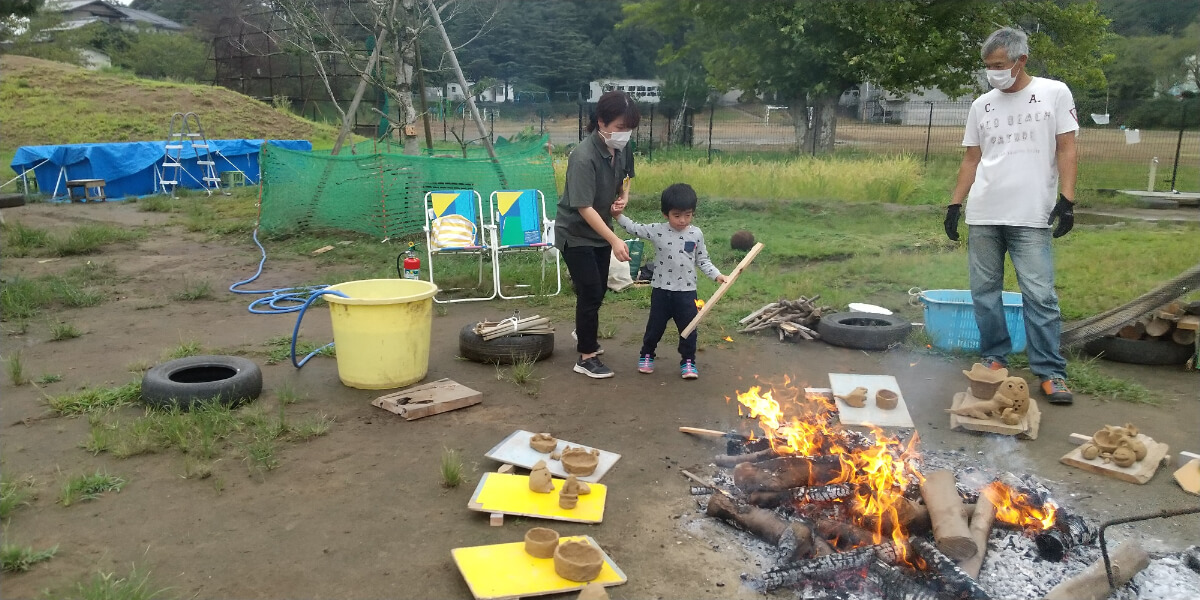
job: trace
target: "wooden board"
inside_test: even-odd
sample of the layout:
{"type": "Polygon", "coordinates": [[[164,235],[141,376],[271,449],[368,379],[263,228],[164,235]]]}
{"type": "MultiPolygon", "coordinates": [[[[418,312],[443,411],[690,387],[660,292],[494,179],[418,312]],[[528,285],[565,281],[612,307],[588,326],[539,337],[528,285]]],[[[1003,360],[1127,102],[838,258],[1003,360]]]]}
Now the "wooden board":
{"type": "Polygon", "coordinates": [[[1089,460],[1082,457],[1081,447],[1074,448],[1060,459],[1062,463],[1088,471],[1113,477],[1120,480],[1138,484],[1145,484],[1152,478],[1167,453],[1169,449],[1167,445],[1156,442],[1144,434],[1140,434],[1136,437],[1147,447],[1147,453],[1145,458],[1128,467],[1120,467],[1114,464],[1104,462],[1103,458],[1098,458],[1089,460]]]}
{"type": "Polygon", "coordinates": [[[482,393],[448,379],[443,379],[408,388],[382,396],[372,401],[372,405],[402,416],[407,420],[413,420],[477,404],[482,401],[482,393]]]}
{"type": "Polygon", "coordinates": [[[1200,459],[1192,459],[1179,469],[1174,472],[1173,477],[1185,492],[1195,495],[1200,495],[1200,459]]]}
{"type": "MultiPolygon", "coordinates": [[[[504,600],[581,590],[586,584],[563,579],[554,571],[553,558],[540,559],[525,553],[523,541],[510,543],[452,549],[451,553],[455,563],[475,598],[479,600],[504,600]]],[[[560,541],[585,541],[602,551],[604,563],[599,576],[591,582],[607,587],[625,584],[628,579],[623,572],[590,536],[562,537],[560,541]]]]}
{"type": "MultiPolygon", "coordinates": [[[[970,417],[950,414],[950,428],[957,430],[965,430],[1016,436],[1023,439],[1036,440],[1040,426],[1041,413],[1036,400],[1031,397],[1029,409],[1020,422],[1015,425],[1008,425],[998,420],[986,420],[970,417]]],[[[954,395],[951,408],[956,409],[964,405],[969,405],[981,401],[973,396],[968,392],[960,392],[954,395]]]]}
{"type": "Polygon", "coordinates": [[[602,484],[590,483],[591,493],[579,496],[577,506],[573,509],[564,509],[559,506],[559,493],[566,480],[552,479],[555,491],[544,494],[529,490],[529,476],[488,472],[484,474],[468,503],[468,509],[482,512],[533,517],[572,522],[591,523],[602,523],[608,488],[602,484]]]}
{"type": "MultiPolygon", "coordinates": [[[[552,459],[549,453],[540,453],[529,446],[529,440],[535,433],[523,430],[517,430],[488,451],[484,456],[490,459],[530,469],[540,460],[544,460],[552,475],[563,478],[568,476],[560,461],[552,459]]],[[[597,468],[592,474],[585,477],[576,477],[581,481],[592,483],[600,480],[622,455],[598,449],[599,454],[597,468]]],[[[592,447],[559,439],[555,450],[562,451],[568,446],[580,447],[591,452],[592,447]]]]}
{"type": "Polygon", "coordinates": [[[908,410],[904,396],[894,376],[888,375],[871,375],[830,373],[828,376],[832,392],[836,395],[845,395],[857,387],[866,387],[868,391],[866,405],[861,408],[854,408],[839,399],[835,401],[839,411],[839,420],[844,425],[864,425],[869,424],[881,427],[896,427],[913,428],[914,424],[908,410]],[[880,389],[888,389],[897,393],[899,397],[897,405],[894,409],[886,410],[878,408],[875,403],[875,394],[880,389]]]}

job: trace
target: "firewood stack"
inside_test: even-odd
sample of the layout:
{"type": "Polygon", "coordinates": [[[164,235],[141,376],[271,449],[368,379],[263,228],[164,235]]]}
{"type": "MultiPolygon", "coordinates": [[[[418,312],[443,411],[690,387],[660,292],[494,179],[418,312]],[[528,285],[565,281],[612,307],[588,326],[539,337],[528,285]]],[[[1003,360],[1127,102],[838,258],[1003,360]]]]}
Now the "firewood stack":
{"type": "Polygon", "coordinates": [[[801,339],[816,340],[821,338],[815,328],[823,314],[837,312],[832,307],[816,305],[821,295],[817,295],[810,298],[802,296],[793,301],[783,299],[763,306],[738,322],[745,327],[739,330],[740,333],[749,333],[773,328],[777,330],[780,341],[801,339]]]}
{"type": "Polygon", "coordinates": [[[473,330],[485,340],[492,340],[499,337],[515,335],[543,335],[553,333],[553,329],[549,324],[549,318],[534,315],[527,318],[516,317],[497,322],[484,321],[479,322],[473,330]]]}
{"type": "Polygon", "coordinates": [[[1177,302],[1173,302],[1118,330],[1116,335],[1121,338],[1133,340],[1146,339],[1170,340],[1178,344],[1190,346],[1194,344],[1200,327],[1200,316],[1188,313],[1184,306],[1177,302]]]}

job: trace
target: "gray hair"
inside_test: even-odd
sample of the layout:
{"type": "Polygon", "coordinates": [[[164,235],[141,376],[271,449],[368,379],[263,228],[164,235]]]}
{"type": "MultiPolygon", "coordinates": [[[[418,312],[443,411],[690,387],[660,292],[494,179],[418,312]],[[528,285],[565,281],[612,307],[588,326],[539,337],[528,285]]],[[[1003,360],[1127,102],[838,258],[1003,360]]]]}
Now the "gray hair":
{"type": "Polygon", "coordinates": [[[1003,47],[1007,52],[1008,60],[1015,61],[1021,56],[1029,54],[1028,36],[1023,32],[1013,28],[1005,27],[994,32],[987,38],[982,47],[981,56],[984,60],[998,49],[1003,47]]]}

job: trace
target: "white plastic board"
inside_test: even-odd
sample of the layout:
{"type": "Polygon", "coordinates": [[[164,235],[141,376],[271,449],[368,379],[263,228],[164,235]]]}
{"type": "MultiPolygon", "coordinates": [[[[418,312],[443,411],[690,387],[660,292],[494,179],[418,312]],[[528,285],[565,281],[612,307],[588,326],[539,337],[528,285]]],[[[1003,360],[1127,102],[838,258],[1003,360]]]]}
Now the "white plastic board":
{"type": "MultiPolygon", "coordinates": [[[[547,467],[553,476],[564,478],[568,476],[559,460],[552,459],[549,454],[540,453],[530,447],[529,440],[535,433],[523,430],[518,430],[508,436],[485,454],[487,458],[525,468],[530,470],[540,460],[546,461],[547,467]]],[[[598,466],[591,475],[577,478],[581,481],[597,483],[622,456],[601,449],[595,449],[599,451],[598,466]]],[[[592,447],[559,439],[555,450],[562,452],[567,446],[580,447],[590,451],[592,447]]]]}
{"type": "Polygon", "coordinates": [[[904,396],[894,376],[888,375],[874,375],[829,373],[828,375],[833,395],[845,395],[857,387],[866,387],[868,391],[866,405],[861,408],[853,408],[840,399],[835,399],[839,412],[839,421],[845,425],[859,425],[870,424],[881,427],[898,427],[911,428],[915,426],[909,413],[904,396]],[[875,394],[880,389],[888,389],[896,392],[899,397],[896,408],[888,410],[877,408],[875,401],[875,394]]]}

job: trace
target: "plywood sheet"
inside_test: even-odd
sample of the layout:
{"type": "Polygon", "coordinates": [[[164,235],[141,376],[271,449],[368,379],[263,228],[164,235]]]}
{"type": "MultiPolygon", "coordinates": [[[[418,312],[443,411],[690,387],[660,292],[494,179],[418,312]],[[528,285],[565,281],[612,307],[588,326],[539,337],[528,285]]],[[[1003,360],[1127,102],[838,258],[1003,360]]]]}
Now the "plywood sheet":
{"type": "Polygon", "coordinates": [[[407,420],[413,420],[477,404],[483,400],[481,393],[449,379],[443,379],[411,387],[379,397],[372,401],[372,405],[402,416],[407,420]]]}
{"type": "MultiPolygon", "coordinates": [[[[540,460],[544,460],[552,475],[563,478],[568,476],[560,461],[551,459],[549,452],[545,454],[538,452],[529,446],[529,440],[535,433],[523,430],[518,430],[508,436],[484,455],[490,459],[530,469],[540,460]]],[[[622,456],[598,448],[599,454],[597,468],[591,475],[577,478],[581,481],[592,483],[600,480],[622,456]]],[[[592,447],[563,440],[559,440],[555,450],[562,452],[567,446],[580,447],[590,451],[592,447]]]]}
{"type": "MultiPolygon", "coordinates": [[[[997,420],[986,420],[952,414],[949,415],[951,429],[972,431],[1010,435],[1032,440],[1036,439],[1040,426],[1041,412],[1036,400],[1030,397],[1030,406],[1026,414],[1016,425],[1009,425],[997,420]]],[[[951,409],[956,409],[962,406],[982,401],[973,396],[968,392],[961,392],[954,395],[951,409]]]]}
{"type": "MultiPolygon", "coordinates": [[[[455,563],[475,598],[479,600],[504,600],[579,590],[586,584],[563,579],[554,571],[553,558],[539,559],[525,553],[523,541],[519,542],[452,549],[452,556],[455,563]]],[[[627,577],[623,572],[601,548],[604,561],[600,574],[593,582],[606,587],[627,583],[627,577]]],[[[585,541],[596,547],[601,547],[589,536],[564,537],[559,541],[585,541]]]]}
{"type": "Polygon", "coordinates": [[[577,506],[573,509],[564,509],[559,506],[559,493],[566,480],[552,479],[555,491],[544,494],[529,490],[529,475],[485,473],[468,503],[468,509],[482,512],[533,517],[572,522],[597,523],[602,522],[608,489],[604,484],[590,483],[591,493],[579,496],[577,506]]]}
{"type": "Polygon", "coordinates": [[[1194,495],[1200,495],[1200,459],[1192,459],[1174,473],[1174,478],[1183,490],[1194,495]]]}
{"type": "Polygon", "coordinates": [[[835,399],[839,413],[840,422],[845,425],[864,425],[869,424],[881,427],[898,427],[913,428],[914,424],[908,410],[904,396],[894,376],[888,375],[872,375],[831,373],[828,375],[833,395],[845,395],[857,387],[866,387],[868,391],[866,405],[861,408],[853,408],[840,399],[835,399]],[[888,389],[896,392],[899,397],[897,405],[894,409],[886,410],[878,408],[875,404],[875,394],[880,389],[888,389]]]}
{"type": "Polygon", "coordinates": [[[1164,459],[1169,449],[1167,445],[1156,442],[1144,434],[1140,434],[1136,437],[1147,447],[1147,454],[1145,458],[1128,467],[1120,467],[1110,462],[1106,463],[1102,458],[1088,460],[1082,457],[1082,446],[1074,448],[1060,459],[1062,463],[1095,473],[1106,475],[1124,481],[1137,484],[1145,484],[1151,479],[1164,459]]]}

